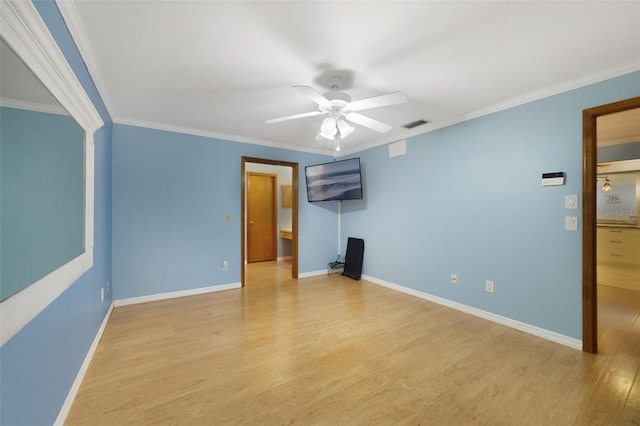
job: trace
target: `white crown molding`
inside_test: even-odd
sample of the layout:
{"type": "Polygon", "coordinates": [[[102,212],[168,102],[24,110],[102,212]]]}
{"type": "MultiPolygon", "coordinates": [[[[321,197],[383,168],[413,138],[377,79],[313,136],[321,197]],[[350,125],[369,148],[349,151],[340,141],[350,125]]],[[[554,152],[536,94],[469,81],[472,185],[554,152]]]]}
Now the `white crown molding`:
{"type": "Polygon", "coordinates": [[[69,116],[68,112],[60,106],[47,104],[35,103],[21,100],[17,100],[8,98],[0,98],[0,107],[4,107],[23,110],[37,112],[59,115],[69,116]]]}
{"type": "MultiPolygon", "coordinates": [[[[114,122],[134,126],[239,142],[284,149],[326,155],[332,155],[331,150],[312,148],[300,148],[270,140],[258,138],[248,138],[236,135],[226,134],[153,122],[149,122],[122,117],[111,103],[93,51],[89,44],[85,29],[74,2],[58,0],[56,2],[84,59],[97,87],[114,122]]],[[[495,105],[473,111],[446,120],[432,122],[418,128],[410,130],[404,130],[392,137],[351,146],[348,141],[344,142],[340,156],[351,155],[379,146],[433,131],[531,102],[629,73],[640,70],[640,58],[632,61],[625,63],[520,96],[495,105]]]]}
{"type": "Polygon", "coordinates": [[[342,155],[352,154],[383,145],[430,132],[484,116],[526,104],[532,102],[553,96],[610,79],[635,72],[640,70],[640,59],[636,59],[625,63],[554,85],[484,108],[460,115],[447,120],[431,122],[415,130],[409,130],[395,137],[383,141],[360,145],[354,150],[349,150],[347,143],[343,148],[342,155]]]}
{"type": "MultiPolygon", "coordinates": [[[[341,145],[340,157],[356,154],[366,150],[398,141],[481,117],[556,95],[640,70],[640,59],[638,59],[558,84],[541,89],[494,105],[457,116],[447,120],[431,122],[415,130],[409,130],[385,139],[350,147],[348,140],[344,141],[341,145]]],[[[212,138],[284,149],[326,155],[333,154],[326,149],[303,148],[297,149],[290,145],[262,139],[255,139],[238,136],[158,123],[135,120],[113,119],[116,123],[212,138]]]]}
{"type": "Polygon", "coordinates": [[[461,115],[450,120],[434,124],[429,130],[430,131],[445,127],[512,108],[580,88],[634,72],[640,70],[640,59],[632,61],[561,83],[538,90],[489,107],[480,109],[466,114],[461,115]]]}
{"type": "Polygon", "coordinates": [[[94,178],[94,151],[93,134],[104,123],[47,28],[31,1],[9,0],[1,0],[0,5],[0,35],[35,75],[85,131],[85,249],[83,253],[31,285],[0,303],[0,347],[5,344],[68,288],[93,265],[94,178]]]}
{"type": "Polygon", "coordinates": [[[86,30],[75,5],[75,2],[71,1],[55,0],[57,6],[62,15],[67,26],[87,68],[109,114],[112,119],[118,116],[117,112],[110,100],[109,93],[104,82],[102,75],[92,48],[88,41],[89,39],[87,35],[86,30]]]}
{"type": "Polygon", "coordinates": [[[2,36],[6,41],[52,94],[78,123],[82,127],[91,134],[104,124],[71,68],[33,5],[30,1],[10,0],[3,0],[1,10],[2,36]]]}
{"type": "Polygon", "coordinates": [[[262,139],[256,139],[221,133],[185,127],[139,120],[114,120],[114,123],[118,124],[164,131],[221,140],[276,148],[288,150],[326,155],[331,155],[325,150],[313,148],[296,148],[284,143],[262,139]]]}

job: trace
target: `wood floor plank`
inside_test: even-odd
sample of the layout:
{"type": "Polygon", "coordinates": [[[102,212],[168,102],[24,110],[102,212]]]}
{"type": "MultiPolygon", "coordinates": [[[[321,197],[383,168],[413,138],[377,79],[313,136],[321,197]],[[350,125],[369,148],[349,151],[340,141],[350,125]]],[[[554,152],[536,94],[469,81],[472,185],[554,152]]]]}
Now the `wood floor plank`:
{"type": "MultiPolygon", "coordinates": [[[[626,344],[611,344],[607,355],[591,355],[364,281],[356,281],[337,275],[290,280],[287,262],[249,264],[246,288],[217,293],[115,308],[67,419],[68,425],[183,425],[274,425],[287,424],[314,425],[463,425],[467,424],[510,425],[631,424],[638,419],[638,337],[629,338],[626,344]]],[[[627,333],[637,333],[635,320],[610,308],[613,315],[626,321],[627,333]]]]}

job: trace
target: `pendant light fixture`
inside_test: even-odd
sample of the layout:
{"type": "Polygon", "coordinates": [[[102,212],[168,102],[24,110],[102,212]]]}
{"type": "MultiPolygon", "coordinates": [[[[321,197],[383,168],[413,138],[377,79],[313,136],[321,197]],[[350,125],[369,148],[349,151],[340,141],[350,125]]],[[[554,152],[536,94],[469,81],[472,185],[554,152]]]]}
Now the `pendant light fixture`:
{"type": "Polygon", "coordinates": [[[607,175],[603,175],[605,176],[598,176],[596,179],[599,185],[599,181],[601,178],[604,179],[604,183],[601,187],[601,190],[605,192],[607,192],[611,190],[612,189],[612,185],[611,185],[607,175]]]}

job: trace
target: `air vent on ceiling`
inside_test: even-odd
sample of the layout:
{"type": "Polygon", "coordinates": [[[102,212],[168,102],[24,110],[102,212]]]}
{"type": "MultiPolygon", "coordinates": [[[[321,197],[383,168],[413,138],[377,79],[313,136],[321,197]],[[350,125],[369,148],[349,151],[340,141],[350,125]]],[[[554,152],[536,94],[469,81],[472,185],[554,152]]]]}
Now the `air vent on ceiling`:
{"type": "Polygon", "coordinates": [[[429,120],[425,120],[421,119],[406,124],[401,127],[403,127],[407,129],[411,129],[424,124],[430,123],[430,121],[429,120]]]}

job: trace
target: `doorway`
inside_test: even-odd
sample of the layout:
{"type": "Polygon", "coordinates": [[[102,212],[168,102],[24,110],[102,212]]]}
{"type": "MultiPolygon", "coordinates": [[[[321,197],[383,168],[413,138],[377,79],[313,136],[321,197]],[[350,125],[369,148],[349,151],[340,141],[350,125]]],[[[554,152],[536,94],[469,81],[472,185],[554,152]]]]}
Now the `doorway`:
{"type": "MultiPolygon", "coordinates": [[[[269,194],[272,190],[274,194],[282,192],[287,189],[286,193],[291,195],[289,208],[291,212],[290,229],[285,232],[276,225],[274,227],[274,241],[286,237],[291,250],[290,260],[291,277],[297,280],[298,276],[298,163],[242,156],[241,162],[241,266],[241,283],[243,288],[246,284],[246,268],[248,263],[266,259],[260,259],[265,254],[255,254],[263,251],[274,250],[273,242],[261,242],[259,238],[251,237],[251,246],[255,243],[256,247],[251,247],[248,239],[251,226],[256,225],[257,216],[249,217],[255,213],[249,211],[249,195],[248,185],[251,174],[252,184],[260,188],[256,193],[257,198],[277,198],[269,194]],[[267,175],[273,176],[273,173],[257,173],[247,170],[257,165],[268,166],[276,166],[289,169],[291,178],[290,188],[285,188],[277,182],[277,178],[272,180],[267,175]],[[253,224],[249,223],[253,220],[253,224]]],[[[274,219],[269,217],[262,217],[258,220],[265,220],[272,223],[274,219]]],[[[272,252],[266,257],[276,258],[277,254],[272,252]]],[[[258,216],[266,214],[262,212],[258,216]]],[[[277,217],[277,212],[273,217],[277,217]]]]}
{"type": "Polygon", "coordinates": [[[625,100],[588,109],[583,111],[583,236],[582,249],[583,257],[582,262],[583,268],[583,351],[591,353],[598,353],[598,315],[597,256],[597,185],[598,174],[597,170],[598,156],[597,132],[598,118],[625,111],[640,108],[640,97],[625,100]]]}

